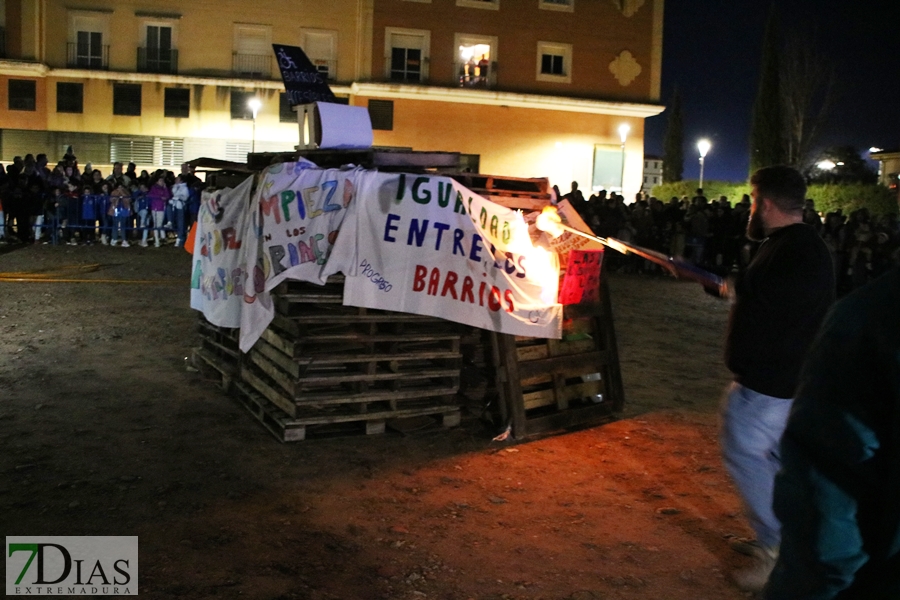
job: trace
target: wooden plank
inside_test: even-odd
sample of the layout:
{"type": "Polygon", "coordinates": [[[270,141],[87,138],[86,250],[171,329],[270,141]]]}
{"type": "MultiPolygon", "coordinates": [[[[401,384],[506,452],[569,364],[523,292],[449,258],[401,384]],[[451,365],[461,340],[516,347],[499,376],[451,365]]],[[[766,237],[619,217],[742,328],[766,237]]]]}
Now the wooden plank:
{"type": "Polygon", "coordinates": [[[528,346],[517,346],[516,351],[517,357],[520,362],[532,361],[538,359],[547,358],[550,354],[550,350],[546,343],[542,343],[528,346]]]}
{"type": "Polygon", "coordinates": [[[609,363],[609,352],[594,351],[586,353],[531,361],[521,365],[522,369],[532,374],[545,373],[555,373],[586,374],[596,372],[604,365],[609,363]]]}
{"type": "Polygon", "coordinates": [[[347,391],[334,391],[315,393],[308,393],[294,400],[297,406],[308,405],[325,406],[329,405],[362,403],[394,400],[400,402],[410,400],[415,400],[433,397],[453,395],[458,392],[458,381],[452,385],[436,385],[410,389],[394,390],[390,389],[380,390],[369,390],[361,392],[347,391]]]}
{"type": "Polygon", "coordinates": [[[522,396],[521,381],[514,337],[504,334],[497,335],[502,366],[506,372],[507,406],[511,421],[513,437],[518,438],[526,434],[526,428],[525,409],[522,396]]]}
{"type": "Polygon", "coordinates": [[[552,340],[548,340],[549,356],[553,357],[560,356],[565,356],[586,353],[596,349],[597,344],[594,339],[582,339],[570,341],[560,340],[552,340]]]}
{"type": "Polygon", "coordinates": [[[355,354],[331,355],[327,354],[315,355],[292,359],[297,363],[304,365],[348,364],[370,362],[394,362],[424,360],[448,360],[461,359],[461,355],[457,352],[449,351],[437,351],[433,352],[399,353],[355,354]]]}
{"type": "Polygon", "coordinates": [[[255,351],[262,355],[285,372],[285,374],[295,379],[301,377],[303,371],[302,367],[291,358],[261,338],[253,347],[251,351],[255,351]]]}
{"type": "Polygon", "coordinates": [[[529,419],[528,424],[528,432],[524,437],[533,436],[560,430],[571,427],[588,427],[610,422],[615,419],[613,407],[604,402],[600,404],[583,406],[563,411],[559,411],[546,415],[529,419]]]}
{"type": "Polygon", "coordinates": [[[249,356],[250,361],[255,365],[273,381],[284,390],[288,398],[296,397],[298,393],[296,382],[298,380],[291,377],[282,371],[273,363],[267,358],[255,350],[251,349],[249,356]]]}
{"type": "Polygon", "coordinates": [[[287,398],[280,392],[271,386],[260,377],[258,377],[248,365],[242,365],[241,372],[241,378],[250,385],[258,392],[289,416],[296,416],[297,408],[295,404],[287,398]]]}
{"type": "Polygon", "coordinates": [[[261,337],[265,341],[272,346],[289,357],[295,356],[297,352],[297,345],[295,341],[284,337],[271,327],[269,327],[262,332],[261,337]]]}
{"type": "Polygon", "coordinates": [[[370,372],[350,374],[329,375],[299,378],[294,383],[299,396],[301,392],[323,385],[334,385],[349,382],[364,382],[368,383],[379,381],[416,381],[425,379],[445,377],[458,377],[460,368],[434,368],[410,372],[370,372]]]}
{"type": "Polygon", "coordinates": [[[567,385],[548,389],[523,393],[523,403],[526,411],[536,408],[558,404],[561,402],[568,406],[573,400],[592,397],[603,392],[603,388],[600,381],[588,381],[575,384],[567,385]]]}
{"type": "Polygon", "coordinates": [[[276,406],[254,391],[252,387],[242,382],[236,382],[236,389],[237,393],[233,395],[255,418],[281,442],[294,442],[306,439],[306,426],[295,422],[289,419],[276,406]]]}

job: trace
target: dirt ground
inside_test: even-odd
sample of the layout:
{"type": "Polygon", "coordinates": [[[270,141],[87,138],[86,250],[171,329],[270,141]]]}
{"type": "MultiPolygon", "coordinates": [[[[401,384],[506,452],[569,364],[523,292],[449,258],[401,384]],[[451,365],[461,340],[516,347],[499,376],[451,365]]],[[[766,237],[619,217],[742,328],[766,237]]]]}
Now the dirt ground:
{"type": "Polygon", "coordinates": [[[54,271],[54,276],[94,282],[0,282],[0,524],[5,535],[138,535],[140,546],[139,593],[147,598],[374,599],[744,599],[726,576],[745,559],[728,548],[727,536],[750,533],[718,455],[716,410],[728,378],[721,356],[727,305],[704,294],[699,286],[661,278],[615,275],[611,287],[626,395],[626,412],[612,424],[521,444],[491,442],[492,432],[471,421],[456,429],[281,444],[212,381],[187,368],[198,315],[188,307],[189,256],[181,249],[40,246],[0,249],[0,273],[54,271]],[[76,267],[100,263],[92,273],[76,267]]]}

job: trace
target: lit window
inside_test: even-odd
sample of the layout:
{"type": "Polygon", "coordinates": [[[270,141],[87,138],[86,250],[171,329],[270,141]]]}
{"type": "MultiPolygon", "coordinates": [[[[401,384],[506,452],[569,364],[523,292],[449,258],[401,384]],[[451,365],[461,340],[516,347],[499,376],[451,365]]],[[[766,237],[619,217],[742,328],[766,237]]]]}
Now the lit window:
{"type": "Polygon", "coordinates": [[[552,42],[538,42],[537,51],[537,69],[536,80],[541,81],[564,83],[571,83],[572,55],[572,45],[552,42]]]}
{"type": "Polygon", "coordinates": [[[464,87],[473,87],[490,88],[495,86],[497,81],[497,38],[492,36],[481,36],[466,34],[456,34],[455,39],[455,46],[456,50],[455,67],[459,86],[464,87]]]}

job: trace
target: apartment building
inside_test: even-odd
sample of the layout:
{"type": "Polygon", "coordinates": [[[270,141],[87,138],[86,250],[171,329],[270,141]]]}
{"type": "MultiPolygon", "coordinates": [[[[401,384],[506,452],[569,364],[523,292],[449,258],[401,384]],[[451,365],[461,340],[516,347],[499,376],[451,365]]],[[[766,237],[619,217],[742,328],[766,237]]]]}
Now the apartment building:
{"type": "Polygon", "coordinates": [[[85,0],[74,4],[57,0],[0,0],[3,32],[0,54],[0,155],[4,161],[28,152],[44,152],[56,159],[71,144],[81,160],[107,164],[115,160],[132,160],[142,166],[166,166],[199,156],[243,160],[247,152],[291,150],[300,140],[295,116],[287,104],[270,44],[301,45],[342,101],[369,108],[377,145],[456,151],[480,156],[480,171],[515,176],[547,176],[565,190],[573,179],[584,188],[641,189],[643,120],[662,111],[658,103],[662,52],[663,0],[331,0],[273,0],[252,4],[231,0],[179,2],[172,0],[85,0]],[[259,99],[258,113],[250,109],[249,99],[259,99]]]}
{"type": "Polygon", "coordinates": [[[641,191],[648,195],[650,195],[654,186],[659,185],[663,183],[663,158],[659,156],[653,155],[645,154],[643,160],[643,175],[641,191]]]}

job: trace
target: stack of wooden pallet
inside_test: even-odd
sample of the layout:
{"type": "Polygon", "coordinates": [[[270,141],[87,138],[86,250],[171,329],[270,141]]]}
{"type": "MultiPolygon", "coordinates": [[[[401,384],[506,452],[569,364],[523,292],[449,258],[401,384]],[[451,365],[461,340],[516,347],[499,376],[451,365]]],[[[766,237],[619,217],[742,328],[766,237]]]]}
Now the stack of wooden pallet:
{"type": "Polygon", "coordinates": [[[193,363],[197,368],[212,372],[217,372],[221,379],[221,386],[226,392],[231,391],[233,382],[239,377],[241,354],[239,347],[239,329],[219,327],[211,323],[200,313],[198,324],[198,330],[200,346],[193,350],[193,363]]]}
{"type": "Polygon", "coordinates": [[[408,314],[342,306],[343,279],[336,276],[323,287],[293,281],[283,283],[273,291],[277,314],[271,325],[241,363],[239,390],[241,398],[258,419],[284,441],[305,439],[309,435],[381,433],[392,420],[427,416],[440,417],[444,426],[458,425],[460,418],[460,407],[456,395],[459,388],[461,360],[460,345],[461,327],[441,319],[408,314]]]}

